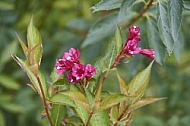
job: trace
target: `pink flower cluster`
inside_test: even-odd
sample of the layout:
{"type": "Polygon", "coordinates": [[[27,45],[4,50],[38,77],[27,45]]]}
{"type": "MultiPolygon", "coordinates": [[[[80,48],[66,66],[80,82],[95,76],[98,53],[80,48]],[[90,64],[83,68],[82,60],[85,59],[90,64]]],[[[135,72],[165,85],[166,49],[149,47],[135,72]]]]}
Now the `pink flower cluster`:
{"type": "Polygon", "coordinates": [[[148,57],[149,58],[154,58],[155,50],[151,49],[142,49],[141,47],[137,47],[139,42],[140,42],[141,38],[139,37],[140,33],[140,28],[135,26],[131,26],[129,29],[128,39],[127,40],[123,48],[122,53],[125,55],[130,55],[132,56],[136,54],[140,54],[139,53],[148,57]]]}
{"type": "Polygon", "coordinates": [[[69,51],[64,53],[62,57],[62,58],[57,60],[55,65],[57,74],[62,74],[66,72],[66,71],[70,71],[68,75],[67,73],[67,77],[69,81],[70,82],[74,84],[75,83],[77,83],[84,79],[84,78],[88,80],[90,78],[96,73],[96,71],[95,67],[94,67],[90,64],[85,65],[80,63],[79,58],[80,58],[80,54],[79,50],[73,49],[75,48],[70,48],[69,51]]]}

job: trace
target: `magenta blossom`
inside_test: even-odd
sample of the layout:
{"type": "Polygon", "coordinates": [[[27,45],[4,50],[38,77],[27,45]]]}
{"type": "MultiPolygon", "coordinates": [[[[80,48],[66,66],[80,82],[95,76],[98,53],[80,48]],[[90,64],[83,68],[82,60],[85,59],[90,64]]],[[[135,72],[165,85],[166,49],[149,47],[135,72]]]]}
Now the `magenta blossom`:
{"type": "Polygon", "coordinates": [[[67,77],[68,81],[73,84],[77,83],[81,80],[77,80],[75,76],[73,76],[71,72],[67,75],[67,77]]]}
{"type": "Polygon", "coordinates": [[[73,48],[69,49],[69,51],[64,53],[62,57],[62,59],[58,59],[56,62],[55,66],[57,71],[56,70],[57,74],[62,74],[66,71],[68,71],[72,69],[73,65],[79,63],[79,60],[80,54],[79,50],[77,50],[73,48]]]}
{"type": "Polygon", "coordinates": [[[139,53],[141,49],[142,48],[138,47],[137,46],[140,40],[137,38],[136,38],[132,40],[128,40],[126,43],[125,47],[123,49],[124,54],[129,55],[134,55],[139,53]]]}
{"type": "Polygon", "coordinates": [[[68,61],[64,59],[58,59],[56,62],[55,66],[57,71],[56,70],[57,74],[62,74],[66,71],[70,70],[72,68],[73,64],[73,62],[68,61]]]}
{"type": "Polygon", "coordinates": [[[128,38],[123,48],[121,55],[123,55],[128,56],[128,55],[132,56],[136,54],[140,54],[139,53],[144,55],[150,58],[154,58],[154,53],[156,52],[152,49],[141,49],[141,47],[138,47],[138,43],[140,42],[141,38],[139,37],[140,33],[140,28],[135,26],[133,26],[129,27],[129,29],[128,38]]]}
{"type": "Polygon", "coordinates": [[[74,63],[79,63],[80,54],[79,50],[73,49],[75,48],[70,48],[68,52],[65,52],[62,58],[68,60],[66,61],[70,61],[74,63]]]}
{"type": "Polygon", "coordinates": [[[142,48],[138,47],[137,46],[141,39],[139,36],[140,34],[140,28],[135,26],[131,26],[129,29],[128,38],[123,49],[123,53],[126,55],[132,55],[132,56],[139,53],[141,49],[142,48]]]}
{"type": "Polygon", "coordinates": [[[70,48],[69,51],[64,53],[62,57],[62,59],[58,59],[56,62],[55,66],[57,74],[62,74],[67,71],[71,71],[70,72],[67,76],[69,82],[73,83],[73,84],[82,82],[84,78],[85,79],[88,80],[90,78],[96,73],[96,69],[90,64],[85,65],[81,64],[79,60],[80,56],[80,54],[79,50],[73,49],[75,48],[70,48]]]}
{"type": "Polygon", "coordinates": [[[84,79],[85,78],[88,80],[90,78],[96,73],[96,69],[90,64],[87,64],[86,66],[82,64],[77,64],[73,66],[71,71],[70,74],[67,75],[67,77],[69,81],[69,82],[73,83],[77,83],[84,79]]]}
{"type": "Polygon", "coordinates": [[[154,58],[155,50],[151,49],[141,49],[140,54],[144,55],[150,58],[154,58]]]}
{"type": "Polygon", "coordinates": [[[135,26],[131,26],[130,28],[129,26],[129,31],[128,40],[131,40],[135,38],[139,38],[140,39],[139,37],[140,33],[140,28],[135,26]]]}
{"type": "Polygon", "coordinates": [[[86,78],[88,79],[92,77],[96,72],[95,66],[94,68],[91,64],[87,64],[86,67],[86,78]]]}
{"type": "Polygon", "coordinates": [[[81,64],[77,64],[73,66],[72,69],[71,73],[73,77],[74,76],[76,79],[76,80],[80,80],[84,78],[86,75],[86,71],[85,67],[86,69],[85,65],[81,64]]]}

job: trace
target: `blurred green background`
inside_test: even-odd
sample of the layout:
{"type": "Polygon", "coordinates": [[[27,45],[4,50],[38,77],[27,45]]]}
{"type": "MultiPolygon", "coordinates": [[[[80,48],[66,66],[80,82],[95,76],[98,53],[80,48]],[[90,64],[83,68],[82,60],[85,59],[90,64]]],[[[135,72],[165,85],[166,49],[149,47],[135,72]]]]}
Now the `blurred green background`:
{"type": "MultiPolygon", "coordinates": [[[[16,31],[26,43],[26,31],[31,17],[33,14],[36,27],[40,30],[41,35],[43,39],[43,55],[41,69],[45,74],[48,79],[51,72],[53,70],[56,59],[61,57],[63,52],[68,50],[70,47],[79,48],[81,51],[81,58],[82,62],[89,63],[93,62],[94,59],[104,54],[105,47],[109,41],[110,37],[113,33],[114,29],[113,16],[118,11],[117,9],[110,11],[101,11],[96,13],[92,13],[91,7],[100,1],[98,0],[17,0],[1,0],[0,3],[0,126],[42,126],[41,113],[43,106],[41,100],[35,92],[26,85],[30,82],[18,65],[10,57],[9,52],[10,52],[24,58],[23,52],[15,35],[16,31]],[[88,36],[89,31],[93,31],[98,32],[93,36],[88,36]],[[106,34],[101,34],[103,30],[106,34]],[[104,29],[97,29],[101,27],[104,29]]],[[[176,59],[173,53],[170,57],[166,56],[165,61],[162,65],[155,63],[152,70],[150,85],[147,91],[147,96],[162,97],[167,97],[167,99],[160,101],[137,110],[133,119],[132,126],[189,126],[190,122],[190,45],[189,47],[190,34],[189,30],[190,26],[190,12],[184,10],[182,24],[183,40],[180,44],[183,48],[180,56],[176,59]]],[[[131,62],[127,64],[123,63],[118,68],[121,75],[128,83],[132,77],[140,70],[144,69],[151,61],[142,56],[135,56],[131,62]]],[[[114,71],[110,75],[104,86],[104,90],[110,90],[114,92],[118,91],[117,83],[114,71]]],[[[141,35],[143,46],[147,46],[146,43],[147,40],[146,23],[143,19],[134,24],[141,27],[141,35]]],[[[127,35],[127,29],[122,31],[124,39],[127,35]]],[[[136,7],[136,10],[142,8],[142,4],[136,7]]]]}

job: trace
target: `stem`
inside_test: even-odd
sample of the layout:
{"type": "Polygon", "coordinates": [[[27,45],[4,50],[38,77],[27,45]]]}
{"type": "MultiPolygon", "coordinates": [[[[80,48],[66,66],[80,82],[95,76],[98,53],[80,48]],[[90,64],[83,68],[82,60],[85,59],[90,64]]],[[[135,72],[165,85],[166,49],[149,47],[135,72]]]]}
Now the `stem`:
{"type": "Polygon", "coordinates": [[[88,119],[86,124],[84,125],[87,126],[88,126],[92,117],[92,115],[95,113],[91,112],[88,119]]]}
{"type": "Polygon", "coordinates": [[[46,114],[49,122],[51,126],[53,126],[52,120],[51,120],[48,109],[48,105],[46,101],[44,92],[42,86],[41,82],[37,74],[36,78],[37,76],[37,80],[39,84],[41,92],[42,98],[43,103],[46,114]]]}
{"type": "Polygon", "coordinates": [[[147,5],[145,5],[143,9],[137,16],[133,18],[131,22],[127,23],[121,27],[123,28],[121,29],[125,29],[137,21],[142,17],[143,17],[143,16],[147,10],[151,7],[154,0],[150,0],[147,5]]]}
{"type": "Polygon", "coordinates": [[[97,92],[100,87],[107,78],[109,74],[109,71],[107,71],[101,81],[100,81],[96,91],[95,94],[97,94],[97,92]]]}
{"type": "MultiPolygon", "coordinates": [[[[126,108],[121,114],[117,120],[117,121],[114,125],[114,126],[118,126],[118,123],[126,113],[128,108],[127,106],[126,108]]],[[[125,126],[128,126],[130,122],[130,120],[132,112],[127,113],[130,115],[127,115],[127,118],[129,118],[129,121],[127,122],[126,122],[125,126]]]]}

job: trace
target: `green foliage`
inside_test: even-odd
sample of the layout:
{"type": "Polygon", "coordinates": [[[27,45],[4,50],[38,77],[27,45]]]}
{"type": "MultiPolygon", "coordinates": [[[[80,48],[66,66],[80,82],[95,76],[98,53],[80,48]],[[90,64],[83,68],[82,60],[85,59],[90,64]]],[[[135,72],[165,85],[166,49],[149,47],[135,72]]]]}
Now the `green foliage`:
{"type": "Polygon", "coordinates": [[[5,126],[5,119],[2,112],[0,110],[0,124],[1,126],[5,126]]]}
{"type": "Polygon", "coordinates": [[[153,62],[152,60],[152,63],[144,70],[139,73],[133,78],[129,84],[128,89],[129,96],[132,96],[136,98],[132,98],[134,101],[135,103],[137,99],[138,100],[141,99],[145,92],[148,86],[149,81],[150,77],[151,69],[153,62]]]}
{"type": "Polygon", "coordinates": [[[103,0],[99,2],[99,3],[92,7],[93,11],[94,12],[104,10],[110,10],[118,8],[121,6],[122,0],[103,0]]]}
{"type": "Polygon", "coordinates": [[[16,83],[16,79],[15,81],[14,79],[9,77],[9,76],[4,75],[0,75],[0,83],[3,87],[14,90],[18,90],[19,89],[19,85],[17,81],[16,83]],[[9,80],[9,82],[6,81],[9,80]]]}
{"type": "Polygon", "coordinates": [[[162,3],[164,2],[159,2],[157,6],[158,14],[157,18],[158,22],[158,27],[160,35],[161,33],[161,38],[163,42],[166,47],[167,51],[169,55],[172,53],[174,45],[174,41],[172,37],[172,34],[171,34],[169,26],[170,26],[170,23],[168,19],[167,12],[168,12],[167,8],[167,4],[162,3]]]}
{"type": "Polygon", "coordinates": [[[50,103],[51,102],[55,103],[53,104],[57,103],[58,104],[69,105],[73,107],[75,107],[75,105],[74,101],[67,96],[62,94],[57,94],[53,95],[50,99],[50,103]]]}
{"type": "Polygon", "coordinates": [[[125,125],[124,122],[132,118],[133,112],[129,113],[125,112],[127,106],[131,111],[135,110],[135,115],[130,126],[144,126],[151,125],[158,126],[177,125],[188,126],[190,114],[189,103],[190,88],[188,83],[190,78],[189,69],[189,37],[188,33],[190,4],[188,0],[153,0],[153,4],[148,5],[151,0],[97,0],[93,1],[85,0],[62,0],[48,1],[44,0],[40,1],[20,0],[13,1],[9,0],[2,0],[0,4],[1,25],[0,30],[0,112],[0,125],[7,125],[11,126],[15,125],[48,125],[47,118],[43,110],[42,114],[45,118],[43,124],[41,120],[40,114],[43,109],[43,102],[36,93],[26,87],[26,84],[43,96],[39,85],[38,78],[42,84],[42,91],[44,92],[53,124],[59,126],[61,122],[69,126],[76,126],[86,124],[91,114],[91,110],[95,110],[90,120],[90,125],[111,125],[118,121],[118,125],[125,125]],[[55,71],[49,76],[54,66],[56,59],[62,55],[62,53],[70,47],[80,48],[81,52],[81,61],[88,63],[99,57],[94,63],[98,69],[93,81],[83,90],[79,85],[72,85],[62,76],[58,76],[55,71]],[[155,49],[155,62],[152,70],[149,89],[137,90],[142,86],[149,85],[146,79],[149,75],[139,76],[143,73],[137,74],[139,70],[145,68],[150,61],[144,58],[136,56],[128,63],[120,63],[117,68],[117,78],[114,69],[110,71],[110,67],[113,63],[127,37],[126,31],[130,25],[135,25],[141,28],[141,41],[139,46],[155,49]],[[15,63],[13,63],[9,52],[23,69],[31,82],[28,81],[15,63]],[[163,97],[167,97],[167,99],[145,107],[143,106],[163,98],[152,98],[152,96],[163,97]],[[23,58],[23,54],[18,46],[18,39],[24,52],[26,59],[23,58]],[[100,82],[106,73],[110,73],[105,82],[100,82]],[[129,105],[129,101],[136,96],[136,99],[133,105],[129,105]],[[100,83],[102,84],[99,89],[98,98],[95,90],[100,83]],[[119,123],[118,119],[124,111],[124,116],[119,123]],[[43,39],[43,60],[42,57],[42,41],[39,30],[43,39]],[[35,20],[29,18],[34,14],[35,20]],[[106,95],[102,92],[110,90],[106,95]],[[29,23],[28,31],[25,29],[29,23]],[[136,110],[139,106],[144,108],[136,110]],[[163,65],[161,68],[157,63],[163,65]],[[131,91],[133,95],[129,97],[131,91]],[[66,95],[67,91],[71,92],[66,95]],[[26,33],[28,37],[24,37],[26,33]],[[25,44],[27,39],[27,47],[25,44]],[[133,81],[136,79],[141,81],[133,81]]]}
{"type": "Polygon", "coordinates": [[[107,110],[103,110],[105,111],[98,112],[94,114],[93,114],[90,124],[93,126],[98,126],[99,125],[106,126],[110,124],[109,120],[109,116],[107,110]]]}
{"type": "Polygon", "coordinates": [[[148,36],[148,40],[150,44],[150,47],[154,48],[157,53],[155,53],[155,58],[156,62],[160,63],[158,64],[163,64],[165,57],[164,45],[162,44],[160,44],[161,39],[160,36],[157,35],[159,34],[158,31],[155,21],[154,17],[148,17],[147,20],[147,30],[150,31],[148,35],[146,36],[148,36]]]}
{"type": "Polygon", "coordinates": [[[63,118],[66,114],[66,106],[62,105],[59,105],[55,104],[52,106],[51,113],[51,118],[53,122],[54,126],[60,126],[61,124],[61,122],[63,118]]]}

